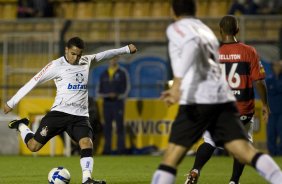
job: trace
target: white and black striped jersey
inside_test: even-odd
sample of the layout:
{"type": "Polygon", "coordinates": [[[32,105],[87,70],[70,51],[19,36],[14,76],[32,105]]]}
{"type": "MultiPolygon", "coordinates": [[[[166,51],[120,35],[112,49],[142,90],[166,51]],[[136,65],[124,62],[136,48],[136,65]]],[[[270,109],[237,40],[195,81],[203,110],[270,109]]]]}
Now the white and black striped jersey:
{"type": "Polygon", "coordinates": [[[51,111],[58,111],[63,112],[74,115],[81,116],[89,116],[88,111],[88,91],[87,87],[89,71],[90,66],[92,61],[98,62],[104,59],[108,59],[118,55],[130,53],[130,48],[127,46],[117,49],[108,50],[103,52],[91,55],[86,55],[81,57],[78,65],[73,65],[69,64],[64,56],[50,62],[15,94],[7,103],[8,107],[14,108],[19,101],[29,92],[37,85],[45,82],[50,80],[54,80],[57,89],[56,94],[55,101],[52,106],[51,111]]]}
{"type": "Polygon", "coordinates": [[[167,35],[169,42],[169,52],[174,76],[182,79],[181,90],[182,94],[179,104],[206,104],[223,103],[231,101],[236,101],[225,79],[222,77],[218,61],[218,48],[219,44],[217,39],[213,32],[203,23],[199,20],[191,17],[186,17],[175,22],[168,26],[167,31],[167,35]]]}

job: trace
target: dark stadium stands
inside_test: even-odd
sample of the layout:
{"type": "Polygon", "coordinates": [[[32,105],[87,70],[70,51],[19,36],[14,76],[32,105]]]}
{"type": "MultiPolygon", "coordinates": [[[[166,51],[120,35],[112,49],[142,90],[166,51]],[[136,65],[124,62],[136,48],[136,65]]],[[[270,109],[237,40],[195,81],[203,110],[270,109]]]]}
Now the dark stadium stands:
{"type": "MultiPolygon", "coordinates": [[[[171,13],[169,5],[169,0],[107,0],[108,1],[102,0],[76,1],[68,0],[51,0],[54,6],[55,15],[57,18],[76,19],[80,19],[108,17],[109,18],[114,17],[118,18],[145,17],[169,17],[171,13]]],[[[199,7],[198,16],[221,16],[227,13],[232,0],[198,0],[197,2],[199,7]]],[[[17,0],[0,0],[0,19],[17,19],[17,0]]]]}

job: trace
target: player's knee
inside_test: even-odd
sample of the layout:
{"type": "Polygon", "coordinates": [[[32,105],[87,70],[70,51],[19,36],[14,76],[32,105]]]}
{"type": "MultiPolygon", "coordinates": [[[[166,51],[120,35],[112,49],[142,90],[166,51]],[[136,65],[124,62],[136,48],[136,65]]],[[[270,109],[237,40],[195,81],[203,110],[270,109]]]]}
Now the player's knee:
{"type": "Polygon", "coordinates": [[[163,163],[166,165],[173,167],[177,167],[184,157],[187,151],[187,148],[183,146],[178,145],[173,143],[170,143],[164,155],[163,159],[163,163]]]}
{"type": "Polygon", "coordinates": [[[27,144],[28,149],[32,152],[36,152],[40,150],[42,146],[41,144],[37,142],[32,139],[33,140],[30,140],[27,144]]]}
{"type": "Polygon", "coordinates": [[[81,149],[88,148],[93,148],[93,144],[91,139],[88,137],[84,137],[86,138],[83,138],[79,140],[79,144],[81,149]]]}
{"type": "Polygon", "coordinates": [[[39,151],[39,148],[37,146],[33,145],[29,146],[28,147],[31,152],[35,152],[39,151]]]}

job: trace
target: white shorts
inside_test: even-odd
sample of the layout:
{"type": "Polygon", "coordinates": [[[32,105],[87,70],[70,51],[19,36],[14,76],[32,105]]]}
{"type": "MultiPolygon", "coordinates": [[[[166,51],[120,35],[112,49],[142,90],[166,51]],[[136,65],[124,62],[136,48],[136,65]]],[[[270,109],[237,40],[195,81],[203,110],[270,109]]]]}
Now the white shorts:
{"type": "MultiPolygon", "coordinates": [[[[248,135],[248,139],[252,144],[253,140],[253,132],[254,116],[249,122],[244,125],[245,129],[247,132],[248,135]]],[[[211,136],[209,132],[207,131],[205,131],[203,135],[204,142],[207,143],[208,143],[214,147],[216,147],[214,141],[213,141],[211,136]]],[[[222,149],[224,148],[219,147],[222,149]]]]}

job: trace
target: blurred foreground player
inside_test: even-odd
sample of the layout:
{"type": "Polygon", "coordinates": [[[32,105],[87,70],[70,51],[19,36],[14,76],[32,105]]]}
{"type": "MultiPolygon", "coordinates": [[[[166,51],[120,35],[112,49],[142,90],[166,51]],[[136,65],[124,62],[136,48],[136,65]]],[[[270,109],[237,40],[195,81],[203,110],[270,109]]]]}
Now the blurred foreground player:
{"type": "Polygon", "coordinates": [[[282,173],[279,167],[270,156],[259,152],[250,144],[243,126],[240,121],[235,102],[235,98],[225,79],[221,76],[221,72],[218,60],[218,42],[216,37],[210,29],[198,19],[194,18],[196,11],[196,4],[194,0],[172,0],[172,6],[176,21],[167,27],[167,34],[169,42],[169,51],[174,77],[174,82],[171,89],[163,92],[161,98],[169,105],[179,103],[178,113],[175,120],[172,125],[168,147],[164,155],[162,162],[154,174],[151,183],[154,184],[173,184],[175,180],[177,168],[186,154],[187,150],[197,141],[201,138],[204,132],[208,130],[217,146],[223,146],[232,155],[241,162],[252,166],[268,181],[273,184],[279,184],[282,180],[282,173]]]}
{"type": "MultiPolygon", "coordinates": [[[[253,126],[254,120],[253,116],[255,112],[254,86],[255,87],[259,95],[263,105],[263,112],[264,120],[267,121],[269,113],[269,107],[267,97],[267,91],[265,81],[265,72],[263,67],[259,60],[259,57],[256,51],[253,47],[246,45],[237,41],[236,35],[239,31],[238,21],[235,16],[227,15],[222,18],[219,25],[222,43],[219,49],[219,59],[222,72],[233,92],[237,101],[237,105],[240,115],[240,119],[248,133],[248,140],[252,143],[253,126]]],[[[198,148],[193,168],[190,172],[185,183],[186,184],[196,183],[200,173],[200,171],[204,165],[211,157],[216,147],[209,133],[210,132],[205,132],[203,137],[205,142],[198,148]]],[[[231,176],[229,184],[238,184],[239,180],[244,168],[244,164],[240,163],[237,159],[234,159],[232,176],[231,176]]]]}

